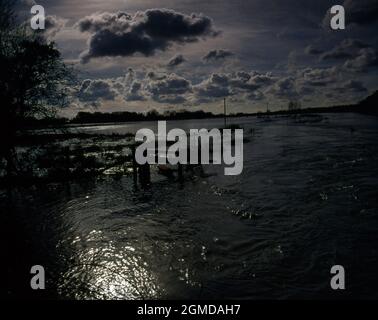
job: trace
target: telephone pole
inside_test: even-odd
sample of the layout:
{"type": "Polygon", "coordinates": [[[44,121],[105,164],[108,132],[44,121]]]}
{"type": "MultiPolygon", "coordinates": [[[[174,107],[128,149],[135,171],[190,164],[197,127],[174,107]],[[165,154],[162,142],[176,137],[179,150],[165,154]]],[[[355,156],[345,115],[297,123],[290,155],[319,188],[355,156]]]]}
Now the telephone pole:
{"type": "Polygon", "coordinates": [[[227,119],[225,118],[227,118],[226,103],[226,98],[224,98],[224,128],[226,128],[227,123],[227,119]]]}

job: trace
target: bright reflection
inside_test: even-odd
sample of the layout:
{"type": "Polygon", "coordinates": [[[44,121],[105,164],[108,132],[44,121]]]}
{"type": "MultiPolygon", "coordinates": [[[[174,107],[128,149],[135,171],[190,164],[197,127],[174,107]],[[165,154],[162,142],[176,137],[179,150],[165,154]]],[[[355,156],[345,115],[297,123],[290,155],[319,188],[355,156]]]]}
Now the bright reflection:
{"type": "Polygon", "coordinates": [[[77,256],[73,257],[74,263],[72,263],[70,270],[64,273],[61,278],[62,282],[59,287],[60,292],[77,299],[153,299],[158,297],[161,293],[157,284],[158,281],[148,268],[148,264],[138,254],[137,250],[131,246],[116,247],[112,241],[106,241],[103,236],[101,231],[94,230],[89,233],[85,239],[80,239],[78,236],[73,239],[72,244],[78,247],[77,256]]]}

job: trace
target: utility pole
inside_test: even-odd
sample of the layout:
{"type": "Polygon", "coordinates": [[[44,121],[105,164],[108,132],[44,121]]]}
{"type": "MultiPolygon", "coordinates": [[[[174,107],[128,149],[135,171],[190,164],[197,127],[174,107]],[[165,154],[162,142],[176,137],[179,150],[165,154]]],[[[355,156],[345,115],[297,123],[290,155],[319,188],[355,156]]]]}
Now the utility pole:
{"type": "Polygon", "coordinates": [[[227,123],[226,116],[227,118],[226,103],[226,98],[224,98],[224,128],[226,128],[227,123]]]}

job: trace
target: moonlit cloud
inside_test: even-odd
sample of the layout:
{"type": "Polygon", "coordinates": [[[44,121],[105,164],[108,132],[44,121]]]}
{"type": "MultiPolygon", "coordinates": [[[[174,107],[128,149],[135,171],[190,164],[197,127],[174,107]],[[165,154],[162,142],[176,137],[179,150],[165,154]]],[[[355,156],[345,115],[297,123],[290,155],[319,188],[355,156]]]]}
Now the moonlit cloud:
{"type": "Polygon", "coordinates": [[[78,21],[77,26],[82,32],[87,32],[91,33],[88,50],[82,56],[84,62],[92,58],[108,56],[129,56],[139,53],[145,56],[150,56],[155,55],[157,51],[165,51],[175,43],[182,44],[196,42],[207,37],[215,37],[220,33],[214,29],[212,20],[207,16],[200,14],[194,14],[188,15],[168,9],[151,9],[143,12],[138,12],[132,15],[125,12],[93,14],[78,21]]]}

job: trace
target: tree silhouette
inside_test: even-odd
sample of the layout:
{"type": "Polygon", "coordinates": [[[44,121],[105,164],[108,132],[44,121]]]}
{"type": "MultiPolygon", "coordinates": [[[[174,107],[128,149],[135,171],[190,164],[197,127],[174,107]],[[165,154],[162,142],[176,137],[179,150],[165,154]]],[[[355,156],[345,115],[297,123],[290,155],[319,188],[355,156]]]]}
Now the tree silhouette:
{"type": "Polygon", "coordinates": [[[56,48],[54,43],[48,43],[41,32],[32,31],[26,23],[16,23],[16,18],[10,1],[0,0],[0,99],[1,103],[0,110],[0,161],[6,160],[7,175],[17,173],[16,157],[14,148],[17,132],[23,129],[25,120],[29,118],[40,118],[53,117],[56,113],[57,107],[64,107],[68,102],[68,85],[73,78],[72,70],[66,66],[61,57],[60,53],[56,48]]]}

